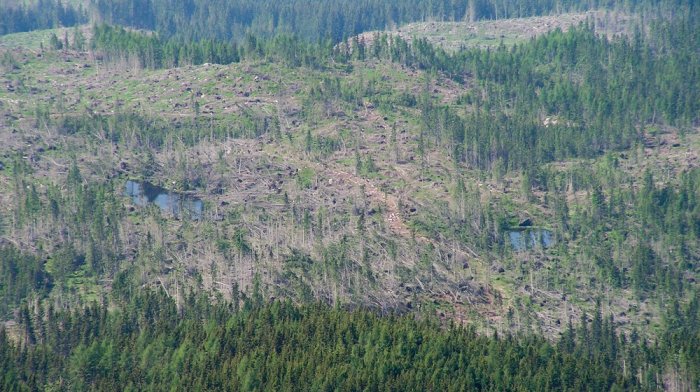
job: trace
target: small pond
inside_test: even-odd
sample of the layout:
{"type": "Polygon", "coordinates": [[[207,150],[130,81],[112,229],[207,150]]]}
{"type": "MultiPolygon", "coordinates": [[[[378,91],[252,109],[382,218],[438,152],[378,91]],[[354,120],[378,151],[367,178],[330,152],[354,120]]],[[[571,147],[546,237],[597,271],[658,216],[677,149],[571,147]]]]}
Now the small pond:
{"type": "Polygon", "coordinates": [[[142,207],[151,204],[155,204],[163,211],[171,214],[177,217],[183,217],[198,220],[202,218],[204,206],[203,205],[203,200],[186,195],[170,191],[166,189],[147,182],[140,182],[128,180],[126,183],[126,189],[125,194],[131,198],[134,204],[142,207]]]}
{"type": "Polygon", "coordinates": [[[513,229],[507,232],[508,237],[512,248],[515,252],[538,248],[548,248],[553,245],[554,240],[552,232],[545,229],[529,228],[527,229],[513,229]]]}

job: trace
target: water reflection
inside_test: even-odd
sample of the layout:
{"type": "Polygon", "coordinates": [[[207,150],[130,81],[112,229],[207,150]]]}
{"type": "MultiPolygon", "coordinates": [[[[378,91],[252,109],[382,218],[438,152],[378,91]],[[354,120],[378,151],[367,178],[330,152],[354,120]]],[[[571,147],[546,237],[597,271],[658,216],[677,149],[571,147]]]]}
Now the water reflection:
{"type": "Polygon", "coordinates": [[[183,217],[198,220],[202,218],[203,210],[203,204],[202,200],[185,195],[169,191],[167,189],[145,182],[140,182],[128,180],[126,183],[126,195],[132,198],[133,203],[139,206],[145,206],[151,203],[157,205],[160,209],[177,217],[183,217]]]}
{"type": "Polygon", "coordinates": [[[511,246],[514,251],[520,251],[537,248],[537,247],[546,248],[550,247],[553,243],[553,236],[551,231],[544,229],[527,229],[523,230],[513,230],[507,231],[511,246]]]}

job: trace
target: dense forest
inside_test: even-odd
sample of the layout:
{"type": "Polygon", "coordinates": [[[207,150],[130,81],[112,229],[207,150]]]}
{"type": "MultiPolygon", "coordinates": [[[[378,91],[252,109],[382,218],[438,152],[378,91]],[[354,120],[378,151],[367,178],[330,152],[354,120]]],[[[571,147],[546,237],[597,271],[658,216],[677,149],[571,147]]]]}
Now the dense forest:
{"type": "Polygon", "coordinates": [[[306,1],[292,0],[274,1],[154,0],[90,0],[85,8],[56,0],[36,0],[28,4],[1,4],[0,34],[34,30],[61,26],[68,27],[87,21],[88,11],[96,16],[94,21],[156,31],[164,37],[177,37],[183,42],[206,39],[243,41],[248,34],[260,37],[268,37],[280,34],[291,34],[308,41],[316,42],[328,39],[335,43],[366,31],[385,29],[416,21],[452,21],[514,18],[610,7],[622,9],[654,11],[693,6],[693,1],[646,0],[634,2],[557,0],[524,0],[510,1],[486,0],[442,0],[430,1],[408,0],[375,0],[360,2],[345,0],[324,1],[320,0],[306,1]]]}
{"type": "Polygon", "coordinates": [[[167,37],[176,36],[186,41],[202,38],[243,40],[246,34],[260,36],[270,36],[281,33],[292,34],[313,42],[329,39],[336,43],[365,31],[382,30],[410,22],[431,20],[450,21],[513,18],[592,9],[613,4],[622,8],[639,9],[655,7],[661,3],[676,6],[693,2],[642,1],[626,2],[559,0],[525,0],[509,1],[487,0],[373,0],[360,2],[348,0],[324,1],[320,0],[304,1],[295,0],[273,1],[239,1],[235,2],[204,0],[121,0],[115,1],[93,0],[92,4],[103,22],[154,30],[167,37]]]}
{"type": "Polygon", "coordinates": [[[81,7],[76,8],[59,0],[38,0],[27,5],[22,2],[13,6],[11,2],[3,2],[0,6],[0,35],[18,32],[25,32],[34,30],[45,29],[61,26],[67,27],[87,22],[87,12],[81,7]]]}
{"type": "Polygon", "coordinates": [[[371,312],[314,305],[297,307],[285,302],[263,304],[255,297],[238,302],[212,304],[208,298],[189,294],[181,307],[162,292],[135,293],[133,288],[120,287],[116,295],[126,296],[117,310],[94,304],[71,312],[56,311],[52,308],[20,309],[22,323],[15,330],[25,345],[18,349],[8,342],[8,333],[0,330],[0,383],[4,390],[106,390],[118,386],[123,390],[163,389],[182,390],[420,390],[488,390],[499,391],[532,390],[656,390],[665,382],[683,391],[700,381],[700,372],[697,347],[700,337],[697,323],[700,299],[696,297],[687,309],[673,308],[679,321],[652,346],[634,332],[629,338],[616,332],[613,318],[604,316],[598,311],[589,319],[585,314],[578,326],[569,325],[559,341],[551,342],[536,336],[482,336],[469,329],[451,326],[444,328],[435,320],[393,315],[381,317],[371,312]]]}
{"type": "Polygon", "coordinates": [[[0,340],[0,389],[5,390],[299,390],[695,390],[700,388],[700,155],[700,6],[690,0],[588,1],[408,0],[329,1],[97,0],[68,2],[39,0],[0,4],[0,340]],[[556,29],[547,23],[574,15],[580,22],[556,29]],[[402,36],[397,30],[413,22],[424,35],[402,36]],[[453,30],[445,36],[434,36],[441,23],[453,30]],[[516,36],[536,23],[537,34],[516,36]]]}

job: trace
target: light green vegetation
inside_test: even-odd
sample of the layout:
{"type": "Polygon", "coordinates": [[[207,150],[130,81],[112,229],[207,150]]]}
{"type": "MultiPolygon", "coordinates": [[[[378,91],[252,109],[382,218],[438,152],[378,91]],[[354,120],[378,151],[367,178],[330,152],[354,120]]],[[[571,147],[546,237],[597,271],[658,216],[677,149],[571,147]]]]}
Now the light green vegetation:
{"type": "Polygon", "coordinates": [[[69,40],[72,40],[75,29],[78,28],[85,34],[89,33],[90,29],[88,25],[66,28],[59,28],[9,34],[4,35],[0,35],[0,51],[4,48],[22,48],[34,50],[40,50],[42,47],[48,50],[51,36],[55,34],[59,40],[63,40],[67,33],[69,40]]]}
{"type": "MultiPolygon", "coordinates": [[[[30,168],[19,172],[11,164],[1,173],[7,238],[45,256],[74,240],[79,254],[94,254],[96,273],[76,265],[60,275],[60,287],[80,299],[109,292],[109,279],[127,270],[139,285],[162,287],[170,293],[196,287],[229,297],[233,283],[249,294],[257,278],[266,296],[379,306],[389,303],[401,310],[420,302],[447,319],[468,320],[481,328],[554,334],[600,299],[616,315],[642,309],[619,322],[626,329],[659,323],[659,297],[648,298],[640,280],[619,280],[619,271],[602,261],[610,257],[631,271],[629,229],[604,224],[613,206],[630,205],[614,222],[627,218],[627,228],[643,229],[634,199],[619,201],[617,193],[641,187],[647,167],[660,184],[677,186],[676,175],[693,168],[699,134],[691,126],[680,139],[678,127],[665,124],[648,133],[656,142],[647,146],[639,143],[584,158],[568,152],[551,161],[531,162],[526,158],[535,152],[510,144],[485,154],[479,148],[522,124],[507,121],[517,112],[488,74],[451,78],[443,72],[376,58],[328,62],[314,67],[291,67],[262,56],[227,65],[208,64],[149,70],[129,56],[101,59],[102,53],[46,50],[41,57],[25,49],[7,49],[15,64],[1,77],[0,108],[7,141],[0,149],[1,160],[10,162],[16,152],[30,168]],[[137,207],[123,194],[126,179],[140,179],[203,199],[206,208],[203,222],[180,220],[153,207],[137,207]],[[508,232],[528,217],[534,228],[550,229],[555,244],[522,251],[512,250],[508,232]],[[459,147],[471,150],[460,160],[452,146],[461,129],[466,136],[490,128],[481,138],[459,141],[459,147]],[[68,172],[75,162],[87,191],[70,183],[68,172]],[[507,146],[513,154],[510,165],[495,157],[507,146]],[[98,197],[100,209],[81,207],[92,195],[98,197]],[[77,213],[93,223],[83,227],[70,219],[77,213]],[[293,268],[287,264],[298,257],[312,261],[293,268]],[[52,213],[52,201],[60,207],[52,213]]],[[[532,128],[546,135],[545,117],[561,123],[559,131],[568,136],[566,117],[535,113],[532,128]]],[[[584,30],[569,35],[553,34],[551,40],[589,39],[584,30]]],[[[535,69],[538,78],[549,78],[542,65],[535,69]]],[[[535,23],[521,20],[492,23],[535,23]]],[[[545,64],[551,71],[563,64],[545,64]]]]}
{"type": "MultiPolygon", "coordinates": [[[[595,24],[599,32],[610,37],[630,33],[630,29],[636,17],[624,13],[601,10],[584,13],[570,13],[547,16],[494,20],[449,22],[441,22],[437,21],[410,23],[390,30],[390,34],[397,36],[409,41],[416,39],[427,39],[427,41],[448,51],[453,52],[465,47],[474,47],[483,48],[496,47],[502,44],[508,47],[526,42],[535,37],[556,29],[566,30],[571,27],[587,22],[595,24]]],[[[376,32],[362,33],[362,38],[366,40],[372,40],[376,32]]]]}

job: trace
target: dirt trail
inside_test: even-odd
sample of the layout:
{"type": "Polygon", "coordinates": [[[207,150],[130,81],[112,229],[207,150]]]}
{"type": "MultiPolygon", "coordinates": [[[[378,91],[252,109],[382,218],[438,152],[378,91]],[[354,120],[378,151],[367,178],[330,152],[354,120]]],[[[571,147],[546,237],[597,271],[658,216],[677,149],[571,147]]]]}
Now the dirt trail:
{"type": "Polygon", "coordinates": [[[357,186],[364,186],[364,191],[367,198],[372,201],[378,204],[384,204],[386,207],[386,213],[384,217],[388,226],[394,233],[403,237],[407,237],[411,236],[411,231],[402,218],[400,213],[398,200],[396,196],[385,193],[381,191],[370,181],[347,172],[338,170],[330,170],[335,179],[353,184],[357,186]]]}
{"type": "MultiPolygon", "coordinates": [[[[430,243],[438,249],[440,241],[426,237],[414,232],[410,229],[402,218],[397,197],[381,191],[369,180],[359,177],[356,175],[342,170],[330,169],[330,173],[338,180],[350,183],[357,186],[364,186],[364,191],[366,196],[369,200],[386,206],[386,211],[384,218],[391,231],[400,236],[406,238],[412,238],[419,242],[426,244],[430,243]]],[[[465,249],[457,248],[453,250],[468,258],[479,260],[479,255],[471,249],[463,245],[465,249]]]]}

